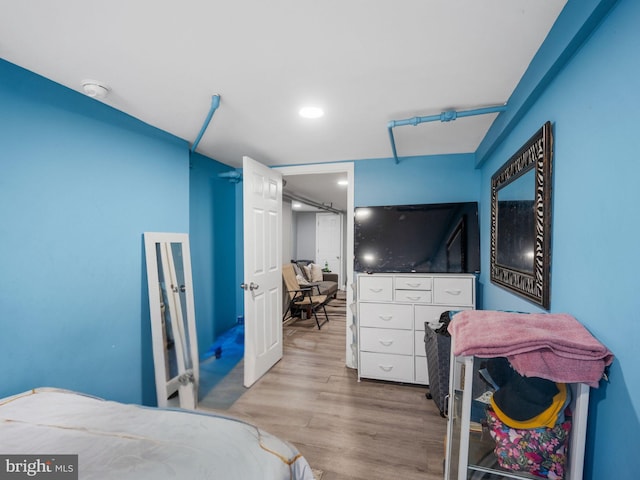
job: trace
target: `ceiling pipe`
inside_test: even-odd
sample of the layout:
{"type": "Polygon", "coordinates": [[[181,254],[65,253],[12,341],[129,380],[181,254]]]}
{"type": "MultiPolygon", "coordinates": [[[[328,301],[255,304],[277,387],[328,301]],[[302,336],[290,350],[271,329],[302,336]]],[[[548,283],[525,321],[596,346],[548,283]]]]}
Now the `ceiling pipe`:
{"type": "Polygon", "coordinates": [[[220,102],[220,95],[217,94],[212,96],[212,100],[210,110],[200,131],[190,150],[193,153],[196,149],[210,122],[215,112],[219,106],[220,102]]]}
{"type": "Polygon", "coordinates": [[[339,210],[332,207],[298,195],[293,193],[287,192],[283,192],[283,198],[289,200],[297,201],[311,206],[323,210],[337,214],[341,214],[346,212],[339,210]]]}
{"type": "Polygon", "coordinates": [[[393,120],[388,123],[388,130],[395,163],[398,164],[399,160],[397,153],[395,141],[392,129],[398,126],[412,125],[414,126],[421,123],[437,121],[444,122],[454,121],[458,118],[493,113],[503,112],[507,110],[507,104],[504,105],[480,108],[478,109],[462,111],[459,112],[454,110],[444,111],[436,115],[415,117],[402,120],[393,120]]]}
{"type": "Polygon", "coordinates": [[[229,180],[229,182],[234,183],[238,183],[243,180],[242,179],[242,173],[234,170],[217,174],[219,178],[225,178],[229,180]]]}

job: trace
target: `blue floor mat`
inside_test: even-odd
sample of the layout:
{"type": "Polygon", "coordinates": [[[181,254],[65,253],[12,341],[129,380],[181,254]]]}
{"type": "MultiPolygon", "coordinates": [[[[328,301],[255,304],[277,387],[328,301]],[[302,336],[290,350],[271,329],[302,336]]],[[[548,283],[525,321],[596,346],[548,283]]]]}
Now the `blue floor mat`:
{"type": "Polygon", "coordinates": [[[200,364],[200,396],[203,397],[231,371],[244,357],[244,324],[238,324],[221,335],[205,354],[200,364]]]}

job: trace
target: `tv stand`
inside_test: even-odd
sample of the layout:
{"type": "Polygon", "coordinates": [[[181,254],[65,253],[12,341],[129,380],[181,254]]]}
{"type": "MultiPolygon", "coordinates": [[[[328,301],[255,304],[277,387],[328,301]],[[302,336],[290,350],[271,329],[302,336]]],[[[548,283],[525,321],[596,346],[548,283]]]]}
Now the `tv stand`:
{"type": "Polygon", "coordinates": [[[425,321],[437,328],[441,314],[448,310],[474,309],[476,302],[476,276],[471,274],[391,273],[375,273],[371,274],[358,274],[357,279],[358,379],[367,378],[425,385],[429,384],[424,338],[425,321]]]}

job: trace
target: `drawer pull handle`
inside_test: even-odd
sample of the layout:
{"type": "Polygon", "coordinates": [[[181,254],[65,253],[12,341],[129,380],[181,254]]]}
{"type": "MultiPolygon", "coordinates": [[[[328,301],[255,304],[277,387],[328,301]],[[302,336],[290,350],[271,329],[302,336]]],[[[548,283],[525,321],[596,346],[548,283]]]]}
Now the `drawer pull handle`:
{"type": "Polygon", "coordinates": [[[393,368],[393,366],[391,365],[379,365],[379,368],[384,371],[386,372],[390,372],[393,368]]]}
{"type": "Polygon", "coordinates": [[[412,288],[417,288],[421,286],[423,284],[419,283],[407,283],[407,287],[408,286],[412,288]]]}
{"type": "Polygon", "coordinates": [[[419,296],[408,296],[407,299],[413,301],[417,301],[421,299],[423,297],[419,296]]]}
{"type": "Polygon", "coordinates": [[[452,295],[460,295],[462,292],[462,290],[456,289],[447,289],[446,292],[452,295]]]}
{"type": "Polygon", "coordinates": [[[382,288],[369,288],[369,290],[373,293],[380,293],[382,290],[382,288]]]}
{"type": "Polygon", "coordinates": [[[382,345],[387,347],[392,345],[393,344],[393,340],[384,340],[380,339],[379,342],[382,345]]]}
{"type": "Polygon", "coordinates": [[[391,315],[379,315],[379,318],[384,321],[389,321],[394,317],[391,315]]]}

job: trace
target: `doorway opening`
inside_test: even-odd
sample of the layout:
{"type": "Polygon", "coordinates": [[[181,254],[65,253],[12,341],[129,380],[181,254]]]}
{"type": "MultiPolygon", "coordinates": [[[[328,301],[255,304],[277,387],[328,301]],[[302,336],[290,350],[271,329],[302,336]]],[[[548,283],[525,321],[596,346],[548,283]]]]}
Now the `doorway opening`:
{"type": "MultiPolygon", "coordinates": [[[[357,368],[357,357],[354,345],[355,339],[353,333],[353,314],[349,306],[354,302],[353,282],[353,253],[354,167],[353,163],[346,163],[308,165],[288,167],[273,167],[283,175],[283,180],[288,182],[290,186],[304,180],[312,180],[312,185],[316,185],[321,189],[322,195],[314,194],[310,186],[304,192],[306,197],[313,197],[326,208],[338,207],[342,210],[343,222],[342,236],[344,245],[342,259],[344,267],[340,293],[343,309],[346,304],[344,331],[346,358],[346,367],[357,368]],[[337,175],[347,180],[348,185],[334,189],[329,177],[337,175]]],[[[219,401],[230,405],[247,390],[242,384],[243,359],[216,385],[216,392],[214,396],[218,405],[212,408],[226,408],[219,401]],[[224,396],[219,392],[224,389],[224,396]]],[[[290,236],[282,234],[283,248],[282,264],[291,260],[291,251],[290,236]]],[[[291,228],[291,224],[285,225],[285,219],[283,219],[283,231],[291,228]]],[[[283,207],[283,218],[286,215],[286,207],[283,207]]],[[[201,397],[201,403],[208,401],[201,397]]],[[[318,208],[318,212],[328,210],[318,208]]]]}
{"type": "MultiPolygon", "coordinates": [[[[345,335],[346,367],[357,368],[357,356],[353,347],[355,340],[353,332],[353,315],[349,306],[353,303],[354,293],[352,287],[354,281],[353,276],[353,245],[354,237],[353,233],[354,191],[354,165],[351,161],[343,163],[318,164],[283,167],[274,167],[283,174],[283,180],[287,182],[288,189],[293,190],[294,185],[300,190],[295,193],[313,200],[326,208],[322,209],[316,204],[316,211],[330,211],[326,207],[343,212],[343,229],[342,233],[343,243],[341,264],[343,268],[342,284],[344,289],[346,306],[346,324],[345,335]],[[346,180],[347,186],[336,185],[338,180],[346,180]]],[[[283,262],[294,260],[292,245],[287,246],[284,233],[283,235],[283,262]]],[[[283,203],[283,219],[288,215],[283,203]]],[[[285,225],[286,219],[283,223],[283,231],[292,226],[285,225]]]]}

